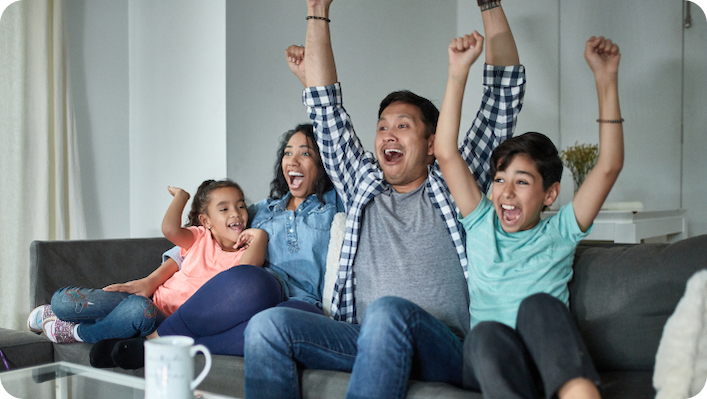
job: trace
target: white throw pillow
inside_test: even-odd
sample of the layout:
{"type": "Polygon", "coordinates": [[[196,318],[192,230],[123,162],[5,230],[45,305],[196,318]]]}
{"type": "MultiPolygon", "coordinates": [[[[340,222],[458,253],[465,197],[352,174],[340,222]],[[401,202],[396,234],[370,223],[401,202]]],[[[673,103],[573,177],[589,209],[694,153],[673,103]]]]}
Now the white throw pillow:
{"type": "Polygon", "coordinates": [[[330,316],[330,312],[333,295],[334,287],[338,277],[339,267],[339,259],[345,231],[346,215],[344,212],[340,212],[335,215],[331,225],[329,246],[328,247],[326,269],[324,279],[324,286],[322,296],[322,308],[325,315],[330,316]]]}
{"type": "Polygon", "coordinates": [[[679,302],[674,312],[666,322],[657,353],[653,380],[653,384],[657,392],[656,399],[683,399],[690,398],[698,394],[705,386],[707,379],[707,270],[703,270],[694,274],[688,281],[684,296],[679,302]]]}

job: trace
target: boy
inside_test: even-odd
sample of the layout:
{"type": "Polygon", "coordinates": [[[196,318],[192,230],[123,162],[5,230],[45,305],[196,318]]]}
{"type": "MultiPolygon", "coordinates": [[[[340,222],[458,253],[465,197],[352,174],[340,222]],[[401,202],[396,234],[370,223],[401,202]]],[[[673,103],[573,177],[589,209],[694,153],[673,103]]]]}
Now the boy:
{"type": "Polygon", "coordinates": [[[616,180],[623,164],[623,134],[618,97],[618,67],[620,56],[617,45],[601,37],[592,37],[586,44],[585,57],[595,77],[599,103],[600,150],[597,164],[587,177],[571,204],[564,206],[556,216],[541,221],[540,212],[555,201],[559,193],[562,163],[552,142],[540,133],[529,133],[504,141],[491,156],[492,200],[487,199],[479,189],[473,176],[456,148],[463,94],[469,68],[479,54],[484,38],[475,33],[453,40],[449,48],[449,76],[434,145],[434,151],[447,184],[459,210],[461,221],[467,234],[471,331],[464,343],[464,384],[466,388],[483,392],[485,398],[506,398],[547,396],[599,398],[599,379],[567,307],[569,294],[567,284],[572,275],[572,261],[576,244],[589,233],[593,221],[616,180]]]}

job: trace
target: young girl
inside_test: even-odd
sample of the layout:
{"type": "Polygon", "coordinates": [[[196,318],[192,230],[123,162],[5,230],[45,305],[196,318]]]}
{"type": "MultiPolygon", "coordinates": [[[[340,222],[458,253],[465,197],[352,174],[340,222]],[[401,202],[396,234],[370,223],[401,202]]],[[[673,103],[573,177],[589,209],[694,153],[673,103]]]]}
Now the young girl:
{"type": "Polygon", "coordinates": [[[194,198],[186,227],[181,227],[180,218],[190,195],[180,188],[168,187],[168,191],[174,197],[163,219],[162,230],[166,238],[181,248],[184,259],[180,269],[174,261],[169,260],[146,278],[122,284],[116,284],[100,289],[88,289],[77,287],[62,288],[53,295],[51,305],[42,305],[32,311],[28,319],[28,327],[35,332],[43,332],[54,342],[61,343],[82,342],[92,343],[111,338],[127,338],[150,335],[168,315],[172,313],[206,282],[220,272],[239,264],[246,265],[263,266],[267,244],[267,234],[261,229],[246,229],[248,218],[243,192],[237,184],[229,180],[216,181],[208,180],[201,184],[194,198]]]}

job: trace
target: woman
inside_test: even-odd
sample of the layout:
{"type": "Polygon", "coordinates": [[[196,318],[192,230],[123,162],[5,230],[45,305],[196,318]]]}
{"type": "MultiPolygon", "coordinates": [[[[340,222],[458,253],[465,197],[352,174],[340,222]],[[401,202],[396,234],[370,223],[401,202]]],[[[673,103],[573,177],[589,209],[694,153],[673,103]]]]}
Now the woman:
{"type": "MultiPolygon", "coordinates": [[[[278,161],[275,166],[275,178],[271,183],[270,197],[254,204],[255,215],[250,226],[265,230],[269,236],[266,267],[260,268],[236,266],[219,274],[210,280],[173,314],[165,320],[149,338],[167,335],[183,335],[193,337],[197,343],[206,345],[213,354],[243,355],[243,332],[251,317],[262,310],[275,306],[287,306],[321,314],[321,303],[330,227],[335,214],[344,210],[322,165],[311,124],[303,124],[284,134],[278,150],[278,161]]],[[[97,343],[91,350],[91,364],[95,367],[109,367],[138,368],[144,365],[143,337],[124,340],[108,340],[97,343]]]]}

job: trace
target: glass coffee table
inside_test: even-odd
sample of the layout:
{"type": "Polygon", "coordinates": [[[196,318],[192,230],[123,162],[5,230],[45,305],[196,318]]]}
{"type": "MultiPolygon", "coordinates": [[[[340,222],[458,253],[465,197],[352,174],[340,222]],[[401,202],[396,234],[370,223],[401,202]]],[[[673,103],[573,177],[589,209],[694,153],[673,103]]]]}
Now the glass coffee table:
{"type": "MultiPolygon", "coordinates": [[[[37,399],[45,398],[68,399],[144,399],[145,380],[142,378],[65,362],[55,363],[15,370],[0,373],[0,382],[2,386],[0,393],[0,398],[37,399]]],[[[194,394],[194,398],[213,399],[234,399],[229,397],[196,390],[194,394]]]]}

